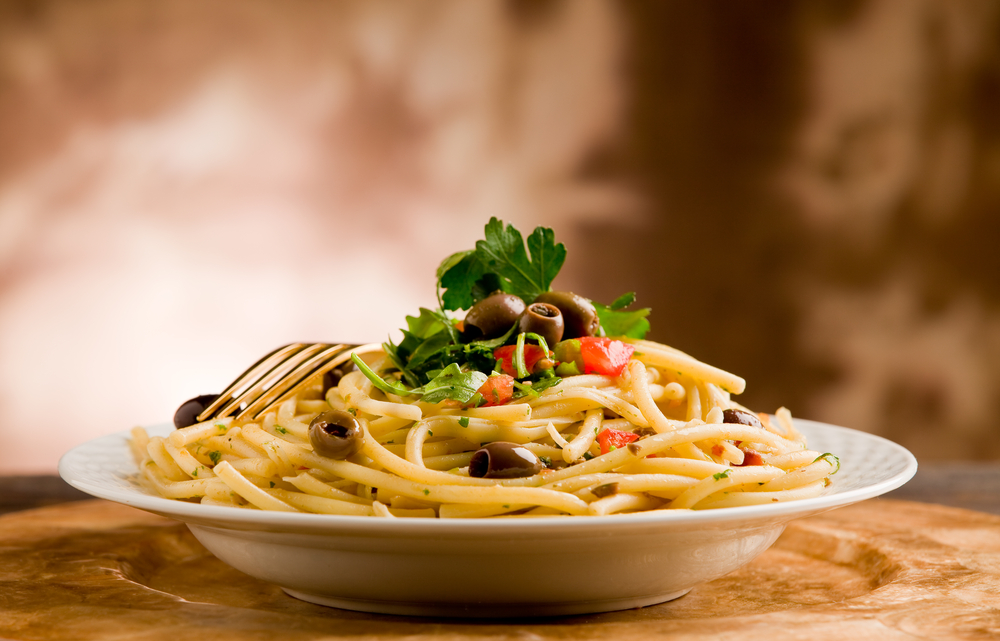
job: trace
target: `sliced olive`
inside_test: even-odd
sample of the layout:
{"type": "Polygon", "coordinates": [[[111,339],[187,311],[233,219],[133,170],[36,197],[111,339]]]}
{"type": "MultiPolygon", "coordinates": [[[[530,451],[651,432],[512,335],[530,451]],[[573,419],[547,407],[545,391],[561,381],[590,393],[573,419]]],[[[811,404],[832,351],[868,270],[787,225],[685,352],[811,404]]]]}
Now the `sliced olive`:
{"type": "Polygon", "coordinates": [[[751,413],[743,410],[735,409],[727,409],[723,411],[723,422],[726,423],[740,424],[759,428],[763,427],[758,417],[751,413]]]}
{"type": "Polygon", "coordinates": [[[504,335],[518,320],[526,308],[522,299],[515,295],[498,291],[477,303],[470,308],[464,320],[465,334],[469,340],[486,339],[494,338],[504,335]]]}
{"type": "Polygon", "coordinates": [[[528,306],[521,317],[519,323],[519,331],[534,333],[544,338],[548,346],[553,346],[562,339],[564,327],[562,315],[558,308],[550,304],[535,302],[528,306]]]}
{"type": "Polygon", "coordinates": [[[523,446],[512,443],[499,441],[487,444],[473,454],[469,466],[469,475],[477,478],[500,479],[526,477],[539,473],[544,466],[538,457],[532,452],[523,446]]]}
{"type": "Polygon", "coordinates": [[[595,307],[588,299],[570,292],[561,292],[556,291],[542,293],[534,301],[550,304],[558,308],[562,314],[565,328],[563,339],[569,339],[599,335],[600,322],[595,307]]]}
{"type": "Polygon", "coordinates": [[[201,395],[184,402],[176,411],[173,418],[175,428],[180,429],[197,423],[197,416],[203,412],[208,406],[219,397],[215,393],[208,395],[201,395]]]}
{"type": "Polygon", "coordinates": [[[345,459],[360,450],[363,442],[363,433],[359,422],[352,414],[341,410],[329,410],[318,415],[310,422],[309,433],[310,442],[317,454],[335,459],[345,459]]]}

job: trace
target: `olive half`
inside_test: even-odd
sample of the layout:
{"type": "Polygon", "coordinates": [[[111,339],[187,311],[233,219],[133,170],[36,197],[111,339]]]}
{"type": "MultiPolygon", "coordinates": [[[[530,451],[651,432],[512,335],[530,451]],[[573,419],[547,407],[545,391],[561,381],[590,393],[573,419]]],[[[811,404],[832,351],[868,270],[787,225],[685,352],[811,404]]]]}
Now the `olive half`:
{"type": "Polygon", "coordinates": [[[727,409],[723,411],[723,423],[739,424],[761,428],[763,427],[758,417],[751,413],[743,410],[735,409],[727,409]]]}
{"type": "Polygon", "coordinates": [[[218,398],[218,394],[211,394],[209,395],[201,395],[184,402],[176,411],[173,418],[175,428],[179,429],[193,425],[197,423],[197,416],[201,413],[218,398]]]}
{"type": "Polygon", "coordinates": [[[559,342],[563,338],[564,326],[563,317],[559,309],[551,304],[535,302],[528,306],[522,315],[519,322],[519,331],[529,333],[534,333],[545,339],[547,345],[552,346],[559,342]]]}
{"type": "Polygon", "coordinates": [[[478,478],[499,479],[515,478],[532,476],[542,470],[543,464],[535,454],[523,446],[514,443],[498,441],[487,444],[473,454],[469,464],[469,476],[478,478]]]}
{"type": "Polygon", "coordinates": [[[563,339],[569,339],[594,336],[599,335],[600,323],[595,307],[588,299],[570,292],[553,291],[540,294],[534,301],[552,305],[559,309],[563,317],[564,327],[563,339]]]}
{"type": "Polygon", "coordinates": [[[315,452],[325,457],[342,460],[347,458],[360,450],[363,443],[363,432],[357,419],[348,412],[340,410],[330,410],[317,415],[311,422],[309,428],[309,438],[315,452]]]}
{"type": "Polygon", "coordinates": [[[466,337],[470,340],[487,339],[494,338],[504,335],[518,320],[526,308],[523,300],[517,296],[500,291],[497,291],[472,306],[465,317],[464,324],[466,337]]]}

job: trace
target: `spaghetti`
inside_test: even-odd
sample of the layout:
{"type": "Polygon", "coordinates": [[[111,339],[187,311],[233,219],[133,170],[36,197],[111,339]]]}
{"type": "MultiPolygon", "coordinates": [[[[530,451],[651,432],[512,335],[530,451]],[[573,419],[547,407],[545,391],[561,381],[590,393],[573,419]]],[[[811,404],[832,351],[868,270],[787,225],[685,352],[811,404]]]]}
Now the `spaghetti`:
{"type": "Polygon", "coordinates": [[[322,396],[322,381],[256,422],[238,424],[227,418],[174,430],[167,438],[149,437],[141,427],[134,430],[132,443],[144,480],[161,496],[216,505],[343,515],[446,518],[499,516],[600,515],[661,509],[703,509],[789,501],[818,495],[839,465],[835,456],[809,451],[784,408],[773,417],[759,415],[759,426],[722,421],[725,410],[742,410],[721,387],[743,389],[743,380],[662,345],[630,339],[637,350],[620,376],[584,375],[566,378],[535,397],[501,406],[462,408],[450,403],[432,404],[380,392],[360,370],[348,373],[322,396]],[[343,461],[318,455],[309,438],[309,422],[322,410],[332,408],[352,412],[364,430],[361,450],[343,461]],[[469,462],[482,445],[496,442],[516,443],[539,458],[546,467],[529,476],[504,480],[470,477],[469,462]],[[601,447],[602,434],[638,434],[626,445],[601,447]]]}
{"type": "Polygon", "coordinates": [[[836,456],[810,451],[785,408],[772,417],[752,413],[730,399],[745,390],[745,380],[665,345],[646,340],[648,309],[629,310],[636,296],[628,293],[607,306],[550,287],[567,253],[548,228],[536,228],[525,243],[517,230],[493,218],[475,249],[450,255],[437,270],[438,307],[408,318],[401,343],[384,342],[382,354],[352,355],[353,372],[338,370],[339,381],[327,387],[318,376],[311,387],[258,420],[238,422],[228,418],[190,425],[201,409],[202,396],[183,404],[174,419],[178,429],[165,438],[149,436],[141,427],[133,430],[132,447],[145,482],[161,496],[217,505],[284,511],[363,516],[448,518],[618,514],[652,510],[721,508],[796,500],[818,495],[840,466],[836,456]]]}

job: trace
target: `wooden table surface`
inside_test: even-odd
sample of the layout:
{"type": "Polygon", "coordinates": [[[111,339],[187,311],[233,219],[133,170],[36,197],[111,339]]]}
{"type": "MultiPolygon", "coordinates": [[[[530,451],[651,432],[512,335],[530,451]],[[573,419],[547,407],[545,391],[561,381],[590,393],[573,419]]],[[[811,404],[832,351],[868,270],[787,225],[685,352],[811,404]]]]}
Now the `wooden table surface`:
{"type": "MultiPolygon", "coordinates": [[[[76,497],[52,477],[13,481],[4,507],[57,504],[0,516],[0,638],[33,640],[72,639],[214,640],[219,639],[467,639],[725,639],[781,641],[795,639],[1000,639],[1000,516],[910,501],[876,499],[792,523],[771,549],[737,572],[698,587],[676,601],[640,609],[607,614],[535,620],[470,621],[369,615],[321,607],[291,599],[277,588],[228,568],[205,550],[181,524],[123,506],[96,500],[57,503],[76,497]]],[[[1000,465],[943,467],[920,472],[907,491],[926,485],[926,497],[974,506],[999,513],[1000,465]]]]}

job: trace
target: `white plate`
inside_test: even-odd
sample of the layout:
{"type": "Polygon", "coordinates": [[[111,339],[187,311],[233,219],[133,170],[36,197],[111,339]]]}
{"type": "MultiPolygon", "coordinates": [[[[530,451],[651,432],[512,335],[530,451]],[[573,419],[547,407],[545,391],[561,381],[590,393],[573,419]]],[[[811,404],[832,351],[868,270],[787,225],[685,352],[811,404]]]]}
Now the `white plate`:
{"type": "MultiPolygon", "coordinates": [[[[789,521],[880,495],[904,484],[916,473],[917,461],[905,448],[874,435],[812,421],[796,420],[796,425],[807,437],[810,449],[839,455],[842,467],[822,496],[793,502],[699,511],[660,511],[603,517],[564,517],[488,520],[396,519],[272,512],[201,505],[153,496],[133,480],[137,471],[127,444],[128,432],[102,437],[76,447],[61,458],[58,471],[69,484],[92,495],[183,521],[200,541],[221,560],[250,575],[281,585],[288,594],[316,603],[354,610],[395,614],[449,616],[547,616],[609,611],[645,606],[679,597],[697,584],[723,576],[755,558],[775,541],[789,521]]],[[[172,425],[147,428],[151,435],[168,435],[172,425]]]]}

